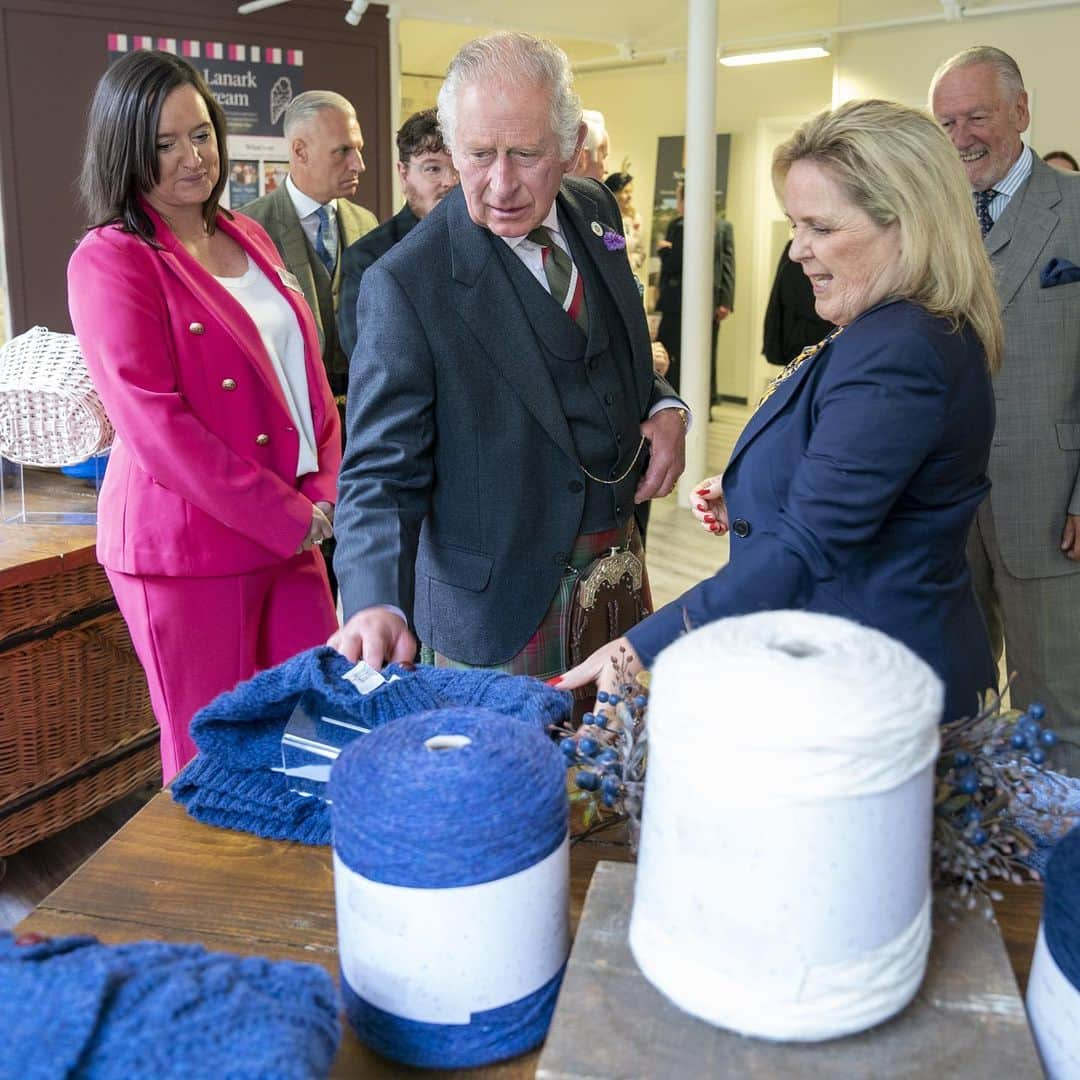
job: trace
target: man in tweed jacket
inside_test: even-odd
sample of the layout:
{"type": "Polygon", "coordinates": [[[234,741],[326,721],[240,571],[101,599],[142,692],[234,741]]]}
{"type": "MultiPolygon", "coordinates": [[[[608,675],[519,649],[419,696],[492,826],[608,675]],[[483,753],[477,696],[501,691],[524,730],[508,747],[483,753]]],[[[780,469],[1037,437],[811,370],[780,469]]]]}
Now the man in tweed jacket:
{"type": "Polygon", "coordinates": [[[1074,773],[1080,765],[1080,296],[1080,176],[1061,173],[1044,164],[1020,139],[1029,122],[1027,97],[1018,65],[1008,54],[989,47],[976,47],[955,55],[940,67],[931,85],[931,108],[956,147],[969,178],[998,284],[1005,329],[1004,364],[995,381],[997,425],[989,466],[993,489],[978,511],[968,547],[976,589],[996,649],[1004,645],[1009,670],[1017,673],[1011,690],[1013,703],[1021,707],[1040,701],[1061,740],[1050,760],[1074,773]]]}

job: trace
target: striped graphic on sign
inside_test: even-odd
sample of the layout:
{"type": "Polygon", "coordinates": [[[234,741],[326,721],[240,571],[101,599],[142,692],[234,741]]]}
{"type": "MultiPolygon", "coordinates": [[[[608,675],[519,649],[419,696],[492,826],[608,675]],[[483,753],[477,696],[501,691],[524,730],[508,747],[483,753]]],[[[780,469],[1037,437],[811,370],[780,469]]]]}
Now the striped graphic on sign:
{"type": "Polygon", "coordinates": [[[200,42],[193,40],[184,40],[182,43],[182,56],[190,58],[200,58],[201,54],[200,42]]]}
{"type": "Polygon", "coordinates": [[[177,51],[177,40],[172,38],[159,37],[156,44],[156,48],[160,50],[175,54],[177,51]]]}
{"type": "Polygon", "coordinates": [[[238,44],[230,44],[227,46],[228,58],[233,61],[246,61],[246,46],[238,44]]]}
{"type": "Polygon", "coordinates": [[[209,59],[224,59],[224,48],[222,43],[218,42],[208,42],[205,46],[205,56],[209,59]]]}
{"type": "Polygon", "coordinates": [[[291,49],[286,51],[286,63],[295,66],[303,66],[303,54],[302,50],[295,49],[291,49]]]}
{"type": "Polygon", "coordinates": [[[128,36],[125,34],[119,34],[111,33],[107,35],[109,52],[124,52],[128,51],[128,36]]]}

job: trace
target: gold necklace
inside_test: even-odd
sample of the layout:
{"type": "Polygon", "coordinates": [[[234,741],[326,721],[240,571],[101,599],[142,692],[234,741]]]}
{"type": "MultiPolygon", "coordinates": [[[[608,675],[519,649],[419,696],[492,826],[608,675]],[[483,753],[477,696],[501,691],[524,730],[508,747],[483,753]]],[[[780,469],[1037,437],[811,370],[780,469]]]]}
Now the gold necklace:
{"type": "Polygon", "coordinates": [[[785,366],[783,370],[769,383],[759,401],[757,407],[758,409],[767,401],[783,382],[792,376],[807,362],[817,355],[838,336],[843,328],[838,326],[821,341],[805,348],[785,366]]]}

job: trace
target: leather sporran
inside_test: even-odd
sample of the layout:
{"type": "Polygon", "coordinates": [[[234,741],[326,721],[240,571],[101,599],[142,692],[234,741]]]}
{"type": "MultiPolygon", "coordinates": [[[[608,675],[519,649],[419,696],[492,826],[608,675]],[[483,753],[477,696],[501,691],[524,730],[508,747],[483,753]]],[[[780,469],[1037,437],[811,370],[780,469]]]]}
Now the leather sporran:
{"type": "MultiPolygon", "coordinates": [[[[581,571],[574,586],[569,612],[567,653],[570,667],[576,666],[599,648],[624,634],[652,612],[652,606],[643,550],[636,528],[632,526],[628,543],[624,549],[614,549],[595,559],[581,571]]],[[[595,698],[595,688],[590,686],[575,692],[574,719],[576,724],[595,698]]]]}

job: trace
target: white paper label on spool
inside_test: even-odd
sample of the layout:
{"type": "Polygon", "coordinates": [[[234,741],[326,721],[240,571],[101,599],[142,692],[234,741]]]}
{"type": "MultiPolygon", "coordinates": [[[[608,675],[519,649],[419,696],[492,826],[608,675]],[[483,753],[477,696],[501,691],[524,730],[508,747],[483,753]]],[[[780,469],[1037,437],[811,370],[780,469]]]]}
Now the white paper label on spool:
{"type": "Polygon", "coordinates": [[[424,889],[374,882],[348,869],[335,851],[333,857],[340,961],[344,978],[359,997],[388,1013],[409,1020],[438,1024],[469,1024],[473,1014],[508,1005],[538,991],[558,973],[569,952],[569,837],[554,852],[533,866],[508,877],[472,886],[424,889]]]}
{"type": "Polygon", "coordinates": [[[1080,1080],[1080,991],[1069,982],[1053,958],[1046,943],[1043,928],[1040,924],[1027,990],[1026,1003],[1032,1029],[1046,1075],[1052,1080],[1080,1080]]]}

